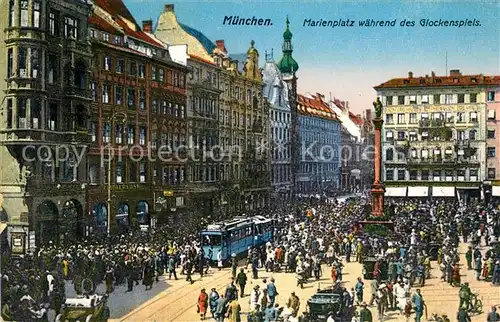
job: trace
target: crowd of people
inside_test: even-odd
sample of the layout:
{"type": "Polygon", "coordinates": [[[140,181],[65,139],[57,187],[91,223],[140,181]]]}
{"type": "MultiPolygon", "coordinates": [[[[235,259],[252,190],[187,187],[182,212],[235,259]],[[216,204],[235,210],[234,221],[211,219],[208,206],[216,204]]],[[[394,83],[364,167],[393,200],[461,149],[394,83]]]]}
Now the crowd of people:
{"type": "MultiPolygon", "coordinates": [[[[248,295],[250,304],[249,321],[266,322],[276,321],[280,318],[292,322],[309,318],[301,315],[304,306],[295,293],[291,293],[287,303],[277,303],[279,286],[274,279],[259,281],[259,267],[271,272],[295,274],[298,288],[310,281],[324,279],[323,273],[327,271],[333,287],[337,290],[342,302],[335,311],[328,312],[328,321],[343,320],[372,321],[370,306],[375,306],[380,321],[384,320],[388,310],[397,310],[407,319],[415,313],[415,321],[421,321],[426,306],[420,289],[431,276],[431,265],[439,265],[442,280],[460,288],[458,321],[467,321],[469,313],[474,313],[474,295],[467,284],[461,283],[458,248],[460,241],[471,244],[466,254],[467,269],[475,270],[477,279],[496,285],[500,284],[500,253],[498,246],[500,223],[498,207],[473,201],[467,204],[448,200],[397,200],[388,202],[388,211],[391,221],[390,225],[378,225],[366,222],[370,206],[366,198],[355,197],[341,203],[327,199],[306,198],[273,212],[276,223],[273,240],[262,246],[248,249],[246,261],[247,267],[241,267],[241,263],[235,255],[231,261],[232,281],[225,290],[200,290],[197,308],[201,319],[206,319],[208,311],[217,322],[226,318],[231,322],[241,321],[242,310],[239,300],[248,295]],[[362,262],[369,271],[348,290],[343,283],[343,266],[352,261],[362,262]],[[251,290],[246,289],[249,277],[257,281],[251,290]]],[[[76,293],[83,296],[94,293],[98,284],[105,284],[107,294],[112,294],[116,286],[125,284],[130,292],[141,284],[148,290],[161,275],[176,279],[181,275],[189,283],[193,283],[192,274],[205,275],[210,264],[221,266],[208,260],[200,246],[198,232],[205,223],[201,222],[197,226],[158,227],[151,232],[136,231],[114,237],[84,241],[77,245],[49,245],[21,258],[3,256],[2,293],[3,302],[2,315],[5,320],[48,320],[48,310],[53,310],[57,316],[64,309],[66,284],[72,283],[76,293]]]]}

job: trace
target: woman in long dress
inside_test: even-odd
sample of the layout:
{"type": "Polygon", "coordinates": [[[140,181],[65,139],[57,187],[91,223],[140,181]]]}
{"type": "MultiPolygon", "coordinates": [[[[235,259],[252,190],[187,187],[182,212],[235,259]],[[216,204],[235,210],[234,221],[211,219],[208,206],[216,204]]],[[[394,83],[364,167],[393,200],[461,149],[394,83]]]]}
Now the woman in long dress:
{"type": "Polygon", "coordinates": [[[220,249],[217,255],[217,261],[218,263],[217,264],[219,272],[221,270],[223,266],[222,256],[222,252],[220,249]]]}
{"type": "Polygon", "coordinates": [[[198,312],[200,315],[201,320],[205,320],[208,306],[208,294],[206,293],[204,288],[203,288],[198,298],[198,312]]]}

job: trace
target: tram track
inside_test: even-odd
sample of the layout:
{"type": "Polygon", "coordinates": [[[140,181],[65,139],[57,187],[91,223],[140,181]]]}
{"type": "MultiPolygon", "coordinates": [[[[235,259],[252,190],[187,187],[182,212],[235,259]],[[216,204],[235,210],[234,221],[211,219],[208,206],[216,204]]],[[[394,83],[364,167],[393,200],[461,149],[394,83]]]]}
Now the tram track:
{"type": "MultiPolygon", "coordinates": [[[[225,278],[227,279],[231,274],[231,271],[228,271],[213,279],[211,279],[206,282],[202,282],[203,284],[194,283],[186,286],[188,290],[179,294],[178,293],[186,288],[181,286],[170,292],[166,292],[158,297],[149,302],[123,317],[119,318],[118,321],[139,321],[133,318],[146,310],[151,308],[157,303],[169,297],[175,297],[175,299],[169,302],[167,306],[163,306],[160,310],[155,311],[146,317],[139,320],[144,321],[151,321],[152,317],[158,314],[165,309],[170,309],[180,302],[188,296],[191,295],[198,290],[212,286],[225,278]]],[[[169,316],[167,321],[176,321],[175,319],[184,314],[194,306],[190,304],[190,306],[180,312],[176,312],[174,317],[169,316]]],[[[229,282],[221,284],[224,285],[230,284],[229,282]]],[[[181,307],[184,305],[180,305],[181,307]]]]}

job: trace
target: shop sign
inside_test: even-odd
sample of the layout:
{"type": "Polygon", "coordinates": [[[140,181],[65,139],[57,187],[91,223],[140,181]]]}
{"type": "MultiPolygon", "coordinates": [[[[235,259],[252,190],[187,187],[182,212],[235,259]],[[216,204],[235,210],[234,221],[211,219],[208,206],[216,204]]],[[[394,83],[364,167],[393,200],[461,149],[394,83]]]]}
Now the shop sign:
{"type": "Polygon", "coordinates": [[[174,191],[172,190],[165,190],[164,189],[163,194],[166,197],[170,197],[174,196],[174,191]]]}
{"type": "Polygon", "coordinates": [[[17,255],[21,255],[25,254],[25,249],[26,233],[22,232],[12,232],[11,235],[11,250],[13,254],[17,255]]]}
{"type": "Polygon", "coordinates": [[[135,190],[139,190],[139,184],[115,184],[111,185],[111,190],[114,191],[126,191],[135,190]]]}

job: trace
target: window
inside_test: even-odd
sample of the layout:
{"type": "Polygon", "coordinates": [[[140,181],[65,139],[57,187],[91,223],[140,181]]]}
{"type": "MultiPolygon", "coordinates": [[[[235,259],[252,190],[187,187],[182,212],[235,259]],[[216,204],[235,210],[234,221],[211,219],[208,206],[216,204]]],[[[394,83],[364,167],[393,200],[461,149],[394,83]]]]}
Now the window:
{"type": "Polygon", "coordinates": [[[416,95],[410,95],[409,98],[409,103],[412,104],[416,104],[416,95]]]}
{"type": "Polygon", "coordinates": [[[434,113],[433,114],[433,119],[436,120],[441,120],[442,118],[442,113],[438,112],[434,113]]]}
{"type": "Polygon", "coordinates": [[[433,176],[433,181],[440,181],[441,177],[441,171],[439,170],[434,170],[433,172],[432,170],[433,176]]]}
{"type": "Polygon", "coordinates": [[[430,174],[429,170],[422,170],[421,175],[421,180],[429,180],[429,176],[430,174]]]}
{"type": "Polygon", "coordinates": [[[494,168],[488,168],[487,171],[487,179],[491,180],[496,178],[496,169],[494,168]]]}
{"type": "Polygon", "coordinates": [[[472,93],[471,95],[470,93],[470,97],[469,99],[470,103],[476,103],[477,101],[477,95],[476,93],[472,93]]]}
{"type": "Polygon", "coordinates": [[[121,184],[123,181],[123,162],[121,161],[116,161],[115,166],[116,184],[121,184]]]}
{"type": "Polygon", "coordinates": [[[140,183],[145,183],[146,181],[147,171],[146,162],[144,161],[140,161],[139,166],[139,179],[140,183]]]}
{"type": "Polygon", "coordinates": [[[457,140],[465,140],[465,131],[463,130],[458,130],[456,131],[457,135],[457,140]]]}
{"type": "Polygon", "coordinates": [[[493,91],[488,91],[487,96],[487,101],[489,102],[493,102],[495,99],[495,92],[493,91]]]}
{"type": "Polygon", "coordinates": [[[398,180],[400,181],[404,181],[406,176],[405,170],[398,170],[398,180]]]}
{"type": "Polygon", "coordinates": [[[108,42],[109,42],[109,34],[105,32],[102,32],[102,37],[103,41],[108,42]]]}
{"type": "Polygon", "coordinates": [[[495,130],[493,129],[488,129],[487,134],[487,138],[490,139],[495,139],[495,130]]]}
{"type": "Polygon", "coordinates": [[[386,150],[386,161],[394,161],[394,150],[391,148],[390,148],[386,150]]]}
{"type": "Polygon", "coordinates": [[[41,113],[41,102],[39,98],[32,98],[31,101],[31,127],[34,129],[39,129],[40,127],[41,113]]]}
{"type": "Polygon", "coordinates": [[[464,123],[465,121],[465,113],[463,112],[457,112],[457,118],[456,122],[459,123],[464,123]]]}
{"type": "Polygon", "coordinates": [[[28,128],[27,120],[26,119],[26,115],[27,99],[23,97],[19,97],[17,100],[17,112],[18,124],[18,128],[19,128],[23,129],[28,128]]]}
{"type": "Polygon", "coordinates": [[[49,105],[49,109],[47,126],[49,130],[55,131],[57,127],[58,111],[58,105],[55,103],[50,103],[49,105]]]}
{"type": "Polygon", "coordinates": [[[41,11],[40,4],[40,0],[34,0],[33,3],[33,10],[32,14],[33,26],[35,28],[39,28],[40,26],[40,9],[41,11]]]}
{"type": "Polygon", "coordinates": [[[388,124],[392,124],[394,123],[393,114],[386,114],[386,123],[388,124]]]}
{"type": "Polygon", "coordinates": [[[115,88],[115,101],[116,105],[122,105],[123,103],[123,87],[118,85],[116,85],[115,88]]]}
{"type": "Polygon", "coordinates": [[[129,178],[128,182],[136,182],[137,176],[137,171],[136,162],[132,160],[129,160],[128,165],[128,172],[129,178]]]}
{"type": "Polygon", "coordinates": [[[465,94],[458,94],[458,101],[456,102],[460,103],[464,103],[465,101],[465,94]]]}
{"type": "Polygon", "coordinates": [[[122,144],[123,132],[123,125],[121,124],[117,124],[115,127],[115,143],[118,144],[122,144]]]}
{"type": "Polygon", "coordinates": [[[9,27],[13,27],[14,26],[15,16],[15,1],[13,0],[9,0],[9,16],[8,25],[9,27]]]}
{"type": "Polygon", "coordinates": [[[107,124],[107,123],[103,125],[103,142],[105,143],[109,143],[110,141],[111,131],[110,127],[111,128],[110,124],[107,124]]]}
{"type": "Polygon", "coordinates": [[[452,112],[446,112],[445,117],[445,121],[448,122],[452,122],[454,121],[454,117],[452,112]]]}
{"type": "Polygon", "coordinates": [[[415,132],[409,132],[409,141],[417,141],[418,139],[417,133],[415,132]]]}
{"type": "Polygon", "coordinates": [[[179,74],[177,72],[173,72],[173,84],[175,87],[179,87],[179,74]]]}
{"type": "Polygon", "coordinates": [[[95,122],[90,122],[89,133],[89,134],[91,137],[91,142],[95,142],[96,141],[97,129],[97,123],[95,122]]]}
{"type": "Polygon", "coordinates": [[[386,99],[386,105],[389,106],[393,104],[393,96],[387,96],[386,99]]]}
{"type": "Polygon", "coordinates": [[[145,127],[140,127],[139,138],[139,143],[140,145],[144,145],[145,144],[146,136],[146,131],[145,127]]]}
{"type": "Polygon", "coordinates": [[[18,47],[18,77],[25,78],[28,76],[27,73],[27,49],[22,47],[18,47]]]}
{"type": "Polygon", "coordinates": [[[410,170],[409,172],[410,180],[417,180],[417,178],[418,172],[415,170],[410,170]]]}
{"type": "Polygon", "coordinates": [[[421,104],[428,104],[429,102],[429,96],[427,95],[422,95],[421,98],[421,104]]]}
{"type": "Polygon", "coordinates": [[[114,43],[118,45],[122,44],[121,43],[121,37],[119,36],[114,36],[114,43]]]}
{"type": "Polygon", "coordinates": [[[448,181],[453,181],[453,170],[447,169],[445,171],[445,180],[448,181]]]}
{"type": "Polygon", "coordinates": [[[441,95],[439,94],[434,94],[433,97],[433,104],[441,104],[440,97],[441,99],[441,95]]]}
{"type": "Polygon", "coordinates": [[[31,73],[30,73],[32,78],[37,78],[38,76],[38,71],[40,66],[39,55],[39,50],[35,48],[32,48],[31,51],[31,73]]]}
{"type": "Polygon", "coordinates": [[[386,176],[385,180],[389,181],[393,181],[394,179],[394,169],[386,169],[385,174],[385,178],[386,176]]]}
{"type": "Polygon", "coordinates": [[[151,135],[151,147],[154,149],[156,149],[158,141],[157,133],[156,132],[152,132],[151,135]]]}
{"type": "Polygon", "coordinates": [[[137,66],[135,62],[129,62],[128,66],[129,70],[128,68],[128,74],[132,76],[136,76],[137,74],[137,66]]]}
{"type": "Polygon", "coordinates": [[[103,69],[107,71],[111,70],[111,57],[109,56],[104,56],[103,59],[103,69]]]}
{"type": "Polygon", "coordinates": [[[386,134],[386,140],[388,141],[392,141],[394,139],[393,132],[391,131],[387,131],[386,134]]]}
{"type": "Polygon", "coordinates": [[[470,122],[475,123],[479,122],[478,121],[477,116],[477,112],[470,112],[470,122]]]}
{"type": "Polygon", "coordinates": [[[404,140],[405,138],[405,132],[403,131],[399,131],[397,132],[398,140],[404,140]]]}
{"type": "Polygon", "coordinates": [[[180,107],[180,113],[179,117],[182,118],[186,117],[185,116],[185,107],[186,106],[182,105],[180,107]]]}
{"type": "Polygon", "coordinates": [[[151,101],[151,114],[157,114],[158,112],[158,100],[154,99],[152,100],[151,101]]]}
{"type": "Polygon", "coordinates": [[[132,88],[128,88],[127,91],[127,95],[128,107],[134,107],[135,105],[135,90],[132,88]]]}
{"type": "Polygon", "coordinates": [[[405,121],[405,114],[401,113],[400,113],[397,115],[398,119],[398,124],[403,124],[407,123],[405,121]]]}
{"type": "Polygon", "coordinates": [[[453,102],[453,94],[446,94],[445,97],[445,104],[452,104],[453,102]]]}
{"type": "Polygon", "coordinates": [[[429,156],[428,151],[427,149],[423,149],[421,152],[421,158],[423,159],[427,159],[429,156]]]}
{"type": "Polygon", "coordinates": [[[109,102],[109,85],[105,84],[103,84],[102,87],[102,103],[104,103],[108,104],[109,102]]]}
{"type": "Polygon", "coordinates": [[[167,115],[167,103],[164,99],[162,102],[162,113],[165,115],[167,115]]]}
{"type": "Polygon", "coordinates": [[[65,17],[64,19],[65,27],[64,32],[64,36],[67,38],[71,38],[69,37],[76,39],[78,38],[78,31],[77,33],[78,27],[78,23],[77,19],[70,17],[65,17]]]}
{"type": "Polygon", "coordinates": [[[10,97],[8,100],[7,98],[7,128],[12,128],[13,122],[13,101],[10,97]]]}
{"type": "Polygon", "coordinates": [[[13,69],[14,59],[13,48],[9,48],[8,51],[7,55],[8,57],[7,76],[7,78],[11,78],[13,75],[13,69]]]}
{"type": "Polygon", "coordinates": [[[496,148],[494,147],[488,147],[487,150],[487,156],[490,158],[494,158],[496,155],[496,148]]]}
{"type": "Polygon", "coordinates": [[[477,181],[478,179],[478,169],[470,169],[469,172],[469,177],[470,181],[477,181]]]}
{"type": "Polygon", "coordinates": [[[158,71],[158,81],[163,82],[164,82],[164,69],[161,69],[161,67],[158,71]]]}
{"type": "Polygon", "coordinates": [[[494,109],[490,109],[489,111],[488,109],[488,120],[492,121],[496,120],[496,111],[494,109]]]}
{"type": "Polygon", "coordinates": [[[403,96],[398,96],[398,105],[404,105],[405,99],[405,97],[403,96]]]}
{"type": "Polygon", "coordinates": [[[28,13],[28,0],[21,0],[20,3],[20,26],[23,27],[27,27],[29,26],[28,13]]]}
{"type": "Polygon", "coordinates": [[[48,74],[47,72],[48,79],[48,83],[50,84],[54,84],[57,80],[57,72],[59,68],[58,59],[57,61],[57,56],[53,54],[49,54],[48,57],[48,74]]]}
{"type": "Polygon", "coordinates": [[[116,73],[124,73],[125,69],[125,60],[123,59],[118,59],[116,63],[116,73]]]}
{"type": "Polygon", "coordinates": [[[146,92],[144,90],[140,90],[139,93],[139,106],[142,111],[146,110],[145,109],[146,97],[146,92]]]}
{"type": "Polygon", "coordinates": [[[145,66],[142,62],[140,65],[139,63],[139,78],[145,78],[145,66]]]}
{"type": "Polygon", "coordinates": [[[98,93],[97,86],[97,82],[92,82],[91,85],[92,98],[94,102],[97,101],[98,93]]]}
{"type": "Polygon", "coordinates": [[[49,31],[52,36],[59,36],[59,32],[58,17],[59,16],[57,12],[51,11],[49,14],[49,31]]]}
{"type": "Polygon", "coordinates": [[[457,170],[457,180],[460,181],[465,181],[465,177],[466,171],[462,169],[458,169],[460,170],[457,170]]]}
{"type": "Polygon", "coordinates": [[[157,79],[157,70],[155,66],[151,66],[151,79],[156,81],[157,79]]]}
{"type": "Polygon", "coordinates": [[[133,125],[129,125],[128,127],[127,136],[127,143],[130,145],[134,144],[134,127],[133,125]]]}

